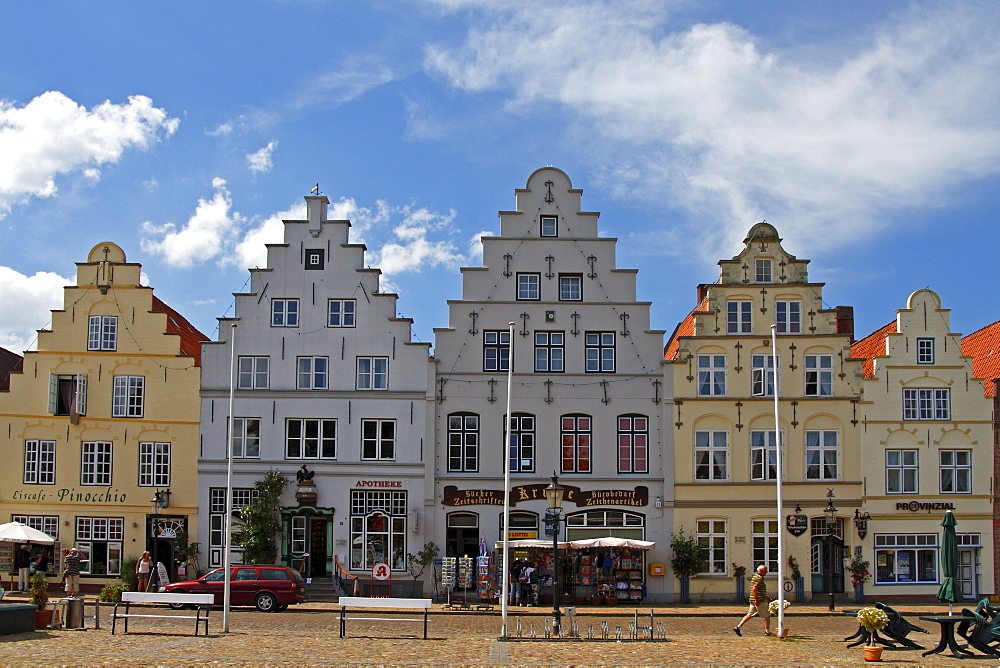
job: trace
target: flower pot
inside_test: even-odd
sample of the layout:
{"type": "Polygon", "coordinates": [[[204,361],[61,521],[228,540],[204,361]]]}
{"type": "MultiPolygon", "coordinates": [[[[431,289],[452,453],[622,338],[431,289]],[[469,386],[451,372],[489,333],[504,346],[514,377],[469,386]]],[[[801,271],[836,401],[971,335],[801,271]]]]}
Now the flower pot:
{"type": "Polygon", "coordinates": [[[788,627],[785,627],[781,629],[780,633],[778,633],[777,637],[781,639],[783,639],[787,638],[789,631],[788,627]]]}
{"type": "Polygon", "coordinates": [[[35,630],[48,629],[51,621],[52,614],[52,610],[49,609],[35,610],[35,630]]]}
{"type": "Polygon", "coordinates": [[[865,661],[881,661],[881,655],[884,647],[876,646],[875,647],[869,646],[865,646],[865,661]]]}

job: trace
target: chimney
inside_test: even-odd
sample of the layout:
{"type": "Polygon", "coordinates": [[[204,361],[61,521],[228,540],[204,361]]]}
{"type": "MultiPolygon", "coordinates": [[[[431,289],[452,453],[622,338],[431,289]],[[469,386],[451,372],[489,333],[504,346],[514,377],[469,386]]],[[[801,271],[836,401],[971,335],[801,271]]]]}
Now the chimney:
{"type": "Polygon", "coordinates": [[[314,196],[310,195],[305,197],[307,205],[307,218],[309,225],[309,231],[314,238],[319,235],[321,228],[321,222],[327,220],[327,208],[330,202],[326,196],[322,195],[318,195],[314,196]]]}
{"type": "Polygon", "coordinates": [[[852,306],[836,306],[836,332],[839,334],[847,334],[851,335],[851,342],[854,343],[854,311],[852,306]]]}
{"type": "Polygon", "coordinates": [[[705,298],[707,294],[708,284],[699,284],[697,288],[697,304],[700,305],[705,298]]]}

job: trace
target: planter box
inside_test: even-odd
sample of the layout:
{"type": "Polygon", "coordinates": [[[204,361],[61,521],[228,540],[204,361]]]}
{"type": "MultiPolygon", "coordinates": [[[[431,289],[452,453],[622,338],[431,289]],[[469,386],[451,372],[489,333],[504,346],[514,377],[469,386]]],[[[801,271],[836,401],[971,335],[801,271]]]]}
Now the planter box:
{"type": "Polygon", "coordinates": [[[5,635],[21,633],[35,630],[35,614],[37,609],[34,605],[26,604],[0,604],[0,635],[5,635]]]}

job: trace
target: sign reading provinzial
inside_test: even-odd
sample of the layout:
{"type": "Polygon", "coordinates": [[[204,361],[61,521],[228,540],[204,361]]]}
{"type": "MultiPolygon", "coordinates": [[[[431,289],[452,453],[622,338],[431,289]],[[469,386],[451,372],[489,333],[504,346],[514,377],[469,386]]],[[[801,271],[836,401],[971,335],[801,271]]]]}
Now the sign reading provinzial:
{"type": "Polygon", "coordinates": [[[905,510],[915,512],[922,510],[931,511],[950,510],[954,510],[954,504],[950,502],[923,502],[912,501],[896,503],[895,510],[905,510]]]}
{"type": "MultiPolygon", "coordinates": [[[[611,505],[628,506],[648,506],[648,487],[638,485],[635,489],[599,490],[584,491],[577,487],[564,485],[563,499],[573,503],[579,507],[611,505]]],[[[480,505],[504,505],[504,496],[502,490],[460,490],[454,486],[446,486],[442,503],[447,506],[480,505]]],[[[519,501],[544,500],[545,484],[515,486],[510,493],[510,503],[515,506],[519,501]]]]}

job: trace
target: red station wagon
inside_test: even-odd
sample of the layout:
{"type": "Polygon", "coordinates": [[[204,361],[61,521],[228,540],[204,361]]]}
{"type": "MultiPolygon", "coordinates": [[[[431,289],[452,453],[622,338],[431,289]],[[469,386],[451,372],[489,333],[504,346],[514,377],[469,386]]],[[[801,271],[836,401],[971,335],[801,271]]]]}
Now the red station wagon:
{"type": "MultiPolygon", "coordinates": [[[[254,606],[261,612],[272,612],[283,611],[291,604],[303,603],[307,601],[304,589],[305,585],[304,580],[298,572],[286,567],[271,565],[243,565],[231,567],[231,606],[254,606]]],[[[161,590],[165,592],[182,593],[214,593],[216,605],[223,605],[225,568],[218,568],[193,581],[169,583],[161,590]]],[[[171,604],[172,607],[181,608],[184,604],[171,604]]]]}

